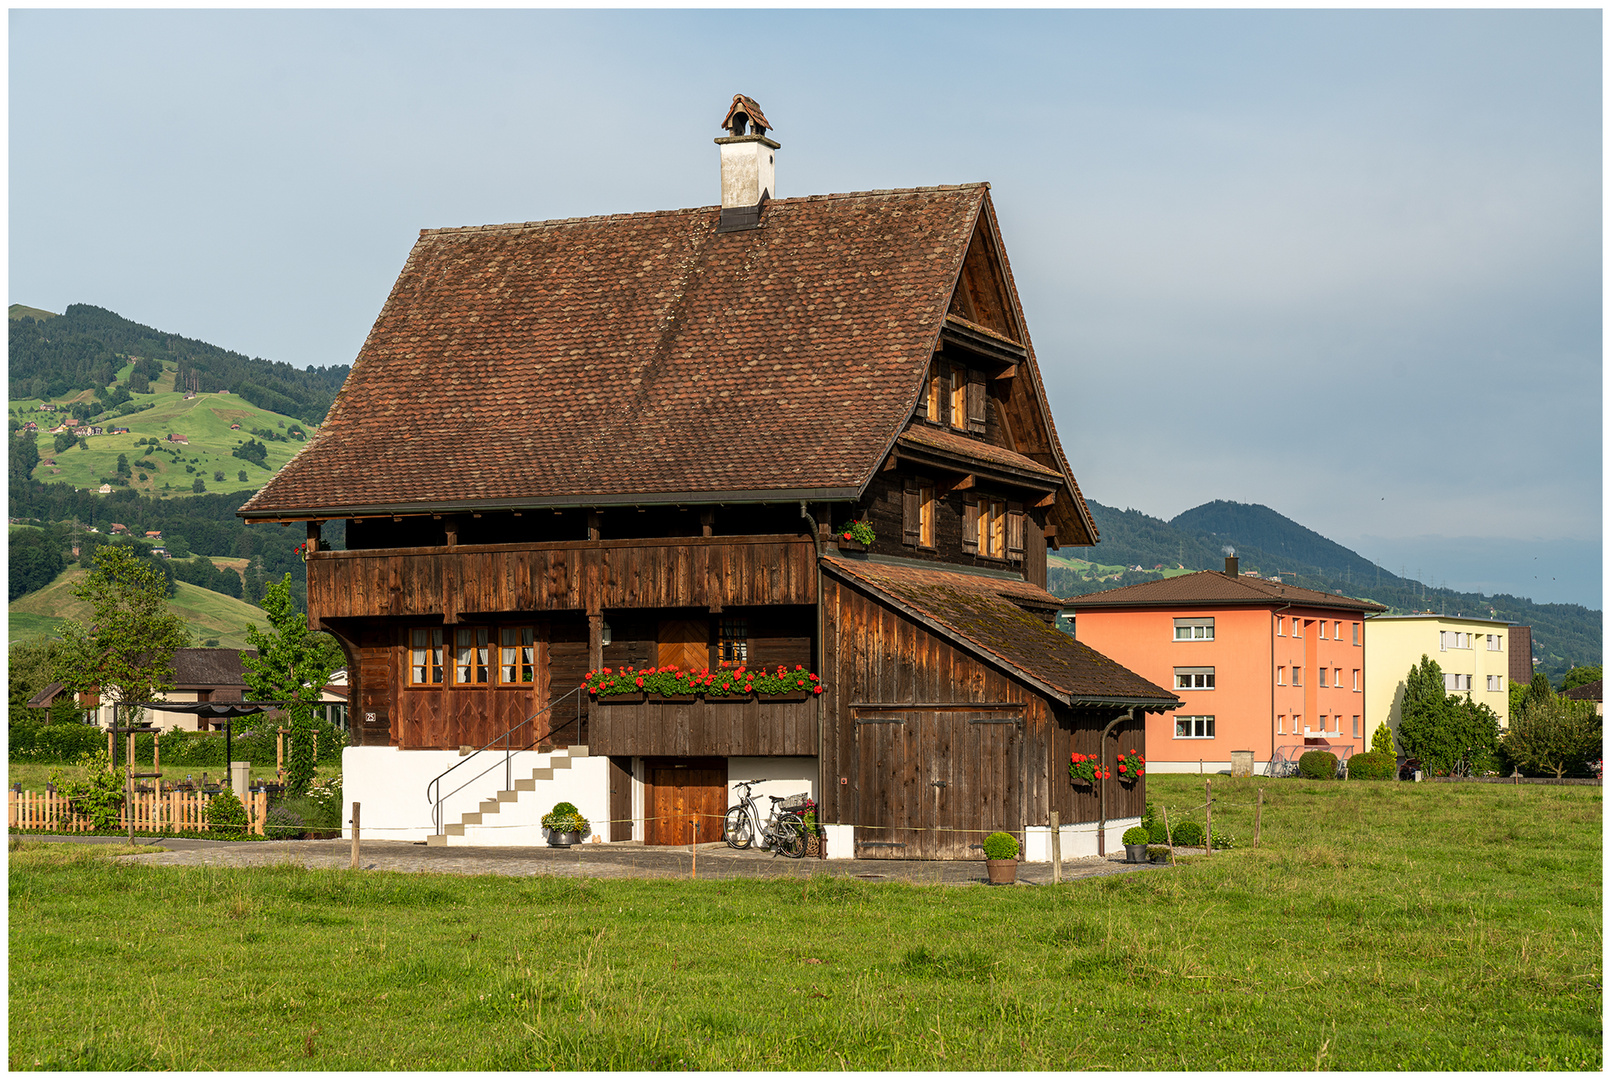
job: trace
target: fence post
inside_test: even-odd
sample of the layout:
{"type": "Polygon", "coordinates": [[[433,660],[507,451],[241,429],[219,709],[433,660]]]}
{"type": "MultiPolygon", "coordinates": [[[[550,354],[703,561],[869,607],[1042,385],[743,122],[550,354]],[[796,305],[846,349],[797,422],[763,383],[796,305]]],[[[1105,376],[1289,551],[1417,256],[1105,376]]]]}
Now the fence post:
{"type": "Polygon", "coordinates": [[[1258,791],[1258,797],[1255,816],[1255,847],[1260,846],[1260,841],[1262,810],[1264,799],[1264,789],[1260,788],[1258,791]]]}
{"type": "Polygon", "coordinates": [[[1205,839],[1206,855],[1212,856],[1212,807],[1211,780],[1205,780],[1205,839]]]}
{"type": "Polygon", "coordinates": [[[1061,884],[1060,814],[1053,809],[1049,815],[1051,853],[1052,863],[1052,884],[1061,884]]]}
{"type": "Polygon", "coordinates": [[[361,804],[356,801],[352,804],[352,814],[351,823],[352,827],[350,869],[355,870],[359,869],[360,861],[360,812],[361,804]]]}

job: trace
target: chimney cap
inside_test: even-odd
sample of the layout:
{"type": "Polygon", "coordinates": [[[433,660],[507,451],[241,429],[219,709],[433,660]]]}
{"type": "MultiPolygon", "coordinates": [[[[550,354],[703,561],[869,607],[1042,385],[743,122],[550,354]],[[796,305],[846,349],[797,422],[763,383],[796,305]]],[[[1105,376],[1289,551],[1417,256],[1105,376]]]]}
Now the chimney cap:
{"type": "Polygon", "coordinates": [[[746,122],[754,129],[753,134],[763,136],[772,126],[766,118],[755,101],[742,94],[735,94],[731,106],[720,126],[735,136],[744,135],[746,122]]]}

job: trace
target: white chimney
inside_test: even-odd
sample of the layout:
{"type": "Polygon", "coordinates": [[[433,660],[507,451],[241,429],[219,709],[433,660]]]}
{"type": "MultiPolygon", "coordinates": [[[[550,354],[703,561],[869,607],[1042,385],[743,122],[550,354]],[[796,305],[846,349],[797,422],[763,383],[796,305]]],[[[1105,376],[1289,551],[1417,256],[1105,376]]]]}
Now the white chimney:
{"type": "Polygon", "coordinates": [[[714,139],[721,154],[721,209],[719,233],[759,227],[762,204],[775,195],[775,152],[781,145],[765,136],[770,125],[757,104],[743,95],[735,95],[728,113],[721,125],[730,135],[714,139]]]}

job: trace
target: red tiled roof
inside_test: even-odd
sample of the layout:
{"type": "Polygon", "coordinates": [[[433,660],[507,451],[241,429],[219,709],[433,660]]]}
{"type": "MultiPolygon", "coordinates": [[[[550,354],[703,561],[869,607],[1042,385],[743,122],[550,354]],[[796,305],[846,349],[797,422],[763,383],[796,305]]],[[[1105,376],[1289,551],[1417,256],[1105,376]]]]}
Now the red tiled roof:
{"type": "Polygon", "coordinates": [[[968,573],[830,556],[821,560],[827,569],[935,627],[973,651],[1061,697],[1066,703],[1101,702],[1144,705],[1149,708],[1168,708],[1180,704],[1175,696],[1055,628],[1020,605],[1027,603],[1049,607],[1059,603],[1051,594],[1027,582],[968,573]]]}
{"type": "Polygon", "coordinates": [[[1596,680],[1562,692],[1560,696],[1575,700],[1602,701],[1602,680],[1596,680]]]}
{"type": "Polygon", "coordinates": [[[899,437],[898,442],[911,446],[935,449],[959,457],[986,465],[998,465],[1060,481],[1062,476],[1056,471],[1013,451],[961,435],[918,424],[905,430],[899,437]]]}
{"type": "Polygon", "coordinates": [[[772,126],[761,111],[758,105],[753,100],[742,94],[736,94],[728,112],[719,126],[724,129],[729,129],[735,112],[742,111],[748,116],[753,126],[757,127],[763,130],[770,130],[772,126]]]}
{"type": "Polygon", "coordinates": [[[1387,611],[1385,606],[1372,601],[1316,591],[1251,577],[1231,576],[1219,571],[1200,571],[1195,573],[1176,576],[1068,598],[1064,603],[1076,611],[1099,608],[1242,605],[1294,605],[1337,608],[1365,612],[1387,611]]]}
{"type": "Polygon", "coordinates": [[[242,510],[247,517],[362,509],[419,510],[450,504],[518,505],[607,504],[688,495],[852,499],[869,480],[916,401],[976,219],[988,200],[986,184],[771,200],[757,229],[717,234],[717,207],[423,232],[320,431],[242,510]]]}

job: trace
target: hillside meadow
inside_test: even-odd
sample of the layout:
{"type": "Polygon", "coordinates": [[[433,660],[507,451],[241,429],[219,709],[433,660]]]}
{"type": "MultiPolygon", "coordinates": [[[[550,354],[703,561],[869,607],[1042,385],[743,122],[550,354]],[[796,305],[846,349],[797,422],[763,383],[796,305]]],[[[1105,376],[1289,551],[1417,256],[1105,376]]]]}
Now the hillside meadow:
{"type": "MultiPolygon", "coordinates": [[[[186,621],[197,645],[215,637],[223,648],[247,648],[245,630],[248,625],[266,626],[267,620],[261,609],[243,601],[184,582],[175,582],[175,595],[168,599],[169,609],[186,621]]],[[[88,570],[76,563],[69,565],[50,585],[21,597],[9,605],[8,629],[11,641],[59,634],[59,627],[67,619],[84,619],[90,615],[90,607],[73,594],[73,587],[87,575],[88,570]]],[[[243,560],[214,560],[218,564],[240,565],[243,560]]]]}
{"type": "MultiPolygon", "coordinates": [[[[28,844],[11,852],[9,1065],[14,1069],[267,1069],[1448,1070],[1600,1070],[1602,1063],[1601,789],[1591,787],[1217,780],[1213,817],[1245,845],[1178,864],[1062,885],[1004,888],[897,885],[854,878],[877,863],[829,863],[802,880],[650,881],[151,866],[88,849],[28,844]],[[1265,788],[1261,847],[1251,848],[1256,791],[1265,788]]],[[[1204,800],[1198,776],[1149,776],[1152,797],[1178,819],[1204,800]]]]}

